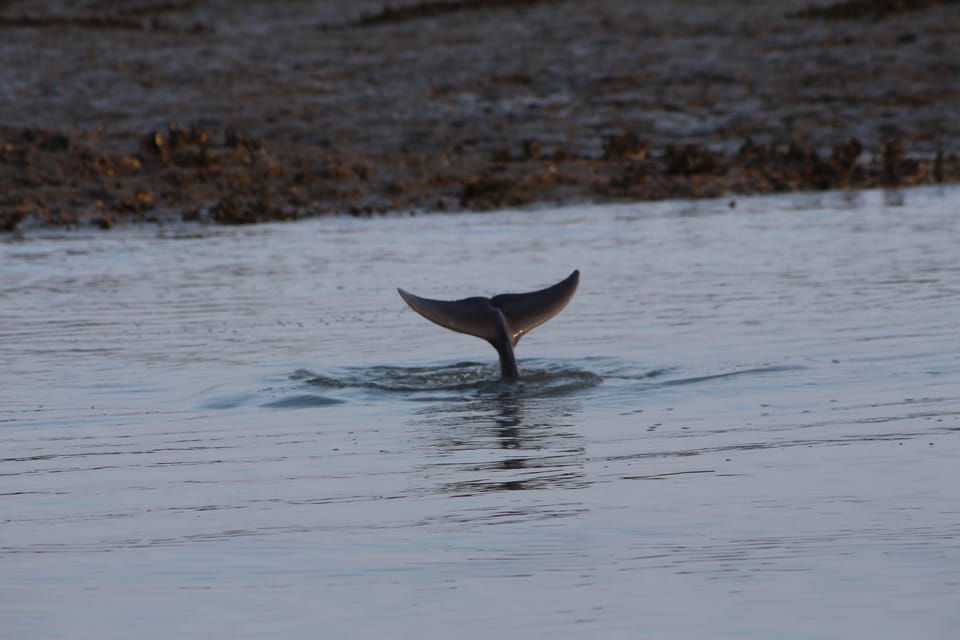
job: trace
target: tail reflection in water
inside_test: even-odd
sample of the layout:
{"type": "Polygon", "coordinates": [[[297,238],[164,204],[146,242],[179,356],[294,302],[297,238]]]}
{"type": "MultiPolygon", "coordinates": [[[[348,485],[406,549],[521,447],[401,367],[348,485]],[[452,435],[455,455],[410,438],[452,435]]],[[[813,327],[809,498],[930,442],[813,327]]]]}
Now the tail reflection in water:
{"type": "Polygon", "coordinates": [[[521,381],[496,380],[496,371],[488,364],[460,362],[444,366],[359,368],[323,375],[301,370],[293,377],[324,393],[366,401],[400,397],[414,407],[408,422],[416,464],[413,484],[406,494],[417,497],[456,497],[455,509],[427,519],[431,522],[495,524],[570,516],[587,511],[569,490],[587,487],[580,398],[602,382],[602,376],[585,369],[551,361],[531,360],[521,381]],[[513,492],[508,500],[502,492],[513,492]]]}
{"type": "Polygon", "coordinates": [[[423,427],[427,462],[419,467],[431,486],[425,490],[431,493],[464,496],[503,491],[574,489],[585,487],[585,451],[576,421],[580,411],[576,399],[530,393],[533,389],[517,383],[503,383],[496,392],[472,398],[459,398],[436,403],[418,412],[415,421],[423,427]]]}

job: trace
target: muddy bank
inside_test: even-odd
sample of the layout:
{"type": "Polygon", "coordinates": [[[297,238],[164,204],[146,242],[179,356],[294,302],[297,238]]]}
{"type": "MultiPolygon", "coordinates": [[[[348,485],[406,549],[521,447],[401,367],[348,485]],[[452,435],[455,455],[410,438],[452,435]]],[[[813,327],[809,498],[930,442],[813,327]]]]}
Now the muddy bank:
{"type": "Polygon", "coordinates": [[[197,220],[229,224],[337,213],[359,214],[395,210],[472,210],[557,202],[638,200],[813,189],[897,186],[960,181],[960,64],[950,52],[960,49],[960,5],[948,0],[887,3],[633,2],[610,0],[584,4],[557,0],[477,0],[417,2],[234,2],[207,0],[115,3],[50,1],[0,3],[0,229],[40,225],[96,225],[106,228],[128,220],[197,220]]]}

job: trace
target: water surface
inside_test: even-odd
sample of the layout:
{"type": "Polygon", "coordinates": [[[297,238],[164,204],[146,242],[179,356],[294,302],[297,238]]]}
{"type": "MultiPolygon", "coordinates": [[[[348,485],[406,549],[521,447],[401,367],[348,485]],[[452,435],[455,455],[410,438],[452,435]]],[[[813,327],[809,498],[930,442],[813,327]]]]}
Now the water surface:
{"type": "Polygon", "coordinates": [[[0,514],[0,610],[5,638],[503,637],[848,638],[953,637],[960,620],[960,497],[955,487],[960,465],[960,353],[956,341],[960,312],[960,191],[931,189],[893,193],[836,193],[705,202],[679,202],[472,215],[331,219],[244,228],[144,228],[103,233],[38,231],[0,243],[0,514]],[[563,313],[525,337],[516,349],[523,379],[501,383],[494,350],[478,339],[439,329],[405,307],[395,287],[438,299],[535,289],[560,280],[576,267],[582,270],[581,290],[563,313]]]}

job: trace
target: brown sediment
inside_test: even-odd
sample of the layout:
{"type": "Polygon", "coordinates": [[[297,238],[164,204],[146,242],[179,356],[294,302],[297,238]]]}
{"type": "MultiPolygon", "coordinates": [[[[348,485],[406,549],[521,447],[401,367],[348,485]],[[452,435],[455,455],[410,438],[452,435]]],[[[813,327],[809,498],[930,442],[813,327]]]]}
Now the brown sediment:
{"type": "Polygon", "coordinates": [[[120,220],[160,222],[177,212],[182,219],[223,224],[240,224],[295,219],[324,212],[366,214],[399,210],[486,210],[545,202],[582,202],[648,200],[673,197],[714,197],[734,193],[768,193],[800,190],[918,185],[960,180],[960,159],[940,153],[930,160],[905,157],[901,140],[893,138],[868,154],[857,139],[844,140],[826,154],[804,145],[759,145],[747,139],[736,152],[726,153],[698,145],[672,145],[653,151],[632,131],[606,138],[603,155],[594,157],[559,151],[546,155],[535,138],[518,142],[515,154],[503,149],[486,157],[473,153],[417,154],[302,150],[298,153],[276,154],[261,140],[231,130],[220,132],[173,124],[144,135],[136,154],[106,154],[59,131],[4,131],[0,166],[5,196],[0,196],[0,228],[11,231],[27,216],[56,225],[94,224],[107,229],[120,220]]]}
{"type": "Polygon", "coordinates": [[[215,3],[202,0],[116,3],[45,0],[32,3],[29,19],[0,4],[6,46],[0,47],[0,89],[6,99],[0,118],[0,231],[35,225],[91,225],[106,229],[131,221],[164,222],[181,219],[219,224],[245,224],[334,213],[361,215],[398,210],[479,210],[550,203],[625,201],[842,188],[895,187],[960,181],[960,63],[944,53],[960,48],[960,17],[935,1],[888,21],[864,14],[865,21],[800,20],[807,2],[641,4],[622,0],[600,0],[589,5],[559,0],[483,0],[411,2],[387,6],[372,0],[317,3],[215,3]]]}

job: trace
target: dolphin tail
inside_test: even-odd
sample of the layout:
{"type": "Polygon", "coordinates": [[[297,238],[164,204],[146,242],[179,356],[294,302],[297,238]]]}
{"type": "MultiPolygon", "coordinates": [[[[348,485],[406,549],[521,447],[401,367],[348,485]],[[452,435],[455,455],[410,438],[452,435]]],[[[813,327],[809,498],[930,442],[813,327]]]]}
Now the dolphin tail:
{"type": "Polygon", "coordinates": [[[474,297],[451,301],[444,301],[422,298],[398,288],[399,294],[411,308],[429,320],[448,329],[482,338],[494,346],[500,356],[501,370],[504,377],[516,377],[518,373],[513,348],[522,336],[559,313],[571,300],[579,284],[579,271],[575,271],[564,280],[550,287],[535,292],[501,294],[492,298],[474,297]]]}
{"type": "Polygon", "coordinates": [[[564,280],[550,287],[538,291],[518,294],[500,294],[490,300],[491,304],[500,310],[506,322],[511,345],[515,346],[521,337],[536,327],[544,323],[559,313],[570,301],[578,288],[579,280],[579,271],[575,270],[564,280]]]}

